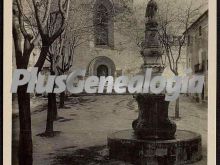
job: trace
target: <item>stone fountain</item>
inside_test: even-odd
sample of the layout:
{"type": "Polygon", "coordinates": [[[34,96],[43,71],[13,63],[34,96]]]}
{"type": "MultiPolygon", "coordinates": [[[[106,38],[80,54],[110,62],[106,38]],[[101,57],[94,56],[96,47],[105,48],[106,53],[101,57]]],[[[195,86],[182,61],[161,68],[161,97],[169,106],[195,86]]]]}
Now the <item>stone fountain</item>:
{"type": "MultiPolygon", "coordinates": [[[[168,119],[168,114],[169,102],[165,101],[165,94],[153,94],[149,93],[147,94],[140,94],[135,96],[138,104],[139,110],[138,119],[134,120],[132,124],[133,130],[125,130],[114,133],[108,136],[108,140],[109,154],[110,158],[124,161],[132,163],[136,165],[176,165],[192,163],[198,161],[202,158],[201,153],[201,136],[198,134],[190,131],[180,130],[176,130],[176,124],[168,119]]],[[[165,68],[162,64],[160,60],[163,54],[158,34],[158,25],[156,17],[158,8],[157,4],[154,0],[150,0],[146,8],[145,39],[142,45],[141,54],[145,63],[141,67],[142,72],[144,73],[146,69],[151,68],[153,72],[152,77],[157,76],[162,74],[165,68]]]]}

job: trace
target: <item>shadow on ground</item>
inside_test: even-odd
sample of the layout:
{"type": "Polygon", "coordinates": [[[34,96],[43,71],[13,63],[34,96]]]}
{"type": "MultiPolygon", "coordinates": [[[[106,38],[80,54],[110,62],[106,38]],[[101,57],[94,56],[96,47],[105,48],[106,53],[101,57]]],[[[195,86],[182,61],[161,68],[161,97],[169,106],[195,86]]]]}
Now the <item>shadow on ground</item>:
{"type": "Polygon", "coordinates": [[[108,151],[107,146],[103,145],[105,146],[95,146],[86,148],[76,149],[74,151],[66,153],[58,153],[53,159],[52,165],[131,165],[127,163],[127,164],[123,162],[123,163],[118,161],[110,160],[108,156],[108,151]]]}

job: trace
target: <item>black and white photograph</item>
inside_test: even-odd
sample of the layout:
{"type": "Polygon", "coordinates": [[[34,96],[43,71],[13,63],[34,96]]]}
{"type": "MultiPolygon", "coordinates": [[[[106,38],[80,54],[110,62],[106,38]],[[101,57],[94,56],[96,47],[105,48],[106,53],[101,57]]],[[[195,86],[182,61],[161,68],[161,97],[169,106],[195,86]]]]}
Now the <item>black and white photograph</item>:
{"type": "Polygon", "coordinates": [[[7,148],[9,161],[11,165],[186,165],[213,165],[210,156],[211,146],[215,146],[214,133],[215,127],[210,126],[215,109],[209,108],[215,104],[209,87],[215,87],[214,72],[210,71],[215,65],[213,61],[215,54],[210,52],[214,49],[210,43],[213,30],[210,24],[210,13],[215,12],[210,8],[212,0],[53,0],[12,0],[8,21],[11,25],[7,30],[12,33],[6,37],[12,42],[9,44],[10,54],[7,54],[9,63],[4,73],[9,80],[7,84],[10,88],[7,92],[9,96],[7,110],[9,118],[7,132],[9,136],[7,148]]]}

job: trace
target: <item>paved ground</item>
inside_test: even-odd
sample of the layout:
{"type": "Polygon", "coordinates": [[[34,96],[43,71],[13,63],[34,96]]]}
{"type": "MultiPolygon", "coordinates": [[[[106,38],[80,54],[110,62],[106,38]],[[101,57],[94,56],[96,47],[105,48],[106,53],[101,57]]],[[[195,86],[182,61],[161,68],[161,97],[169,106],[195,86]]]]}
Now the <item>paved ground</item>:
{"type": "MultiPolygon", "coordinates": [[[[71,98],[66,102],[66,106],[71,108],[60,109],[58,110],[59,118],[54,124],[55,131],[61,131],[56,137],[50,138],[44,138],[35,135],[44,132],[46,120],[46,100],[41,98],[36,98],[31,100],[32,110],[32,124],[33,134],[34,156],[34,165],[88,165],[86,164],[94,165],[128,165],[127,163],[114,161],[108,159],[108,151],[106,147],[107,135],[118,130],[131,129],[131,124],[133,120],[137,118],[138,113],[137,109],[137,105],[134,99],[130,96],[89,96],[79,99],[71,98]]],[[[203,156],[203,160],[194,165],[206,165],[207,157],[206,158],[207,140],[207,104],[196,103],[188,98],[184,97],[181,97],[180,108],[181,119],[174,121],[177,123],[178,129],[182,129],[194,131],[200,133],[202,136],[203,156]]],[[[14,150],[13,163],[15,165],[17,164],[16,155],[16,150],[18,142],[18,136],[19,126],[17,114],[17,104],[15,100],[13,107],[13,146],[14,150]]],[[[170,118],[174,115],[174,103],[171,103],[169,113],[170,118]]]]}

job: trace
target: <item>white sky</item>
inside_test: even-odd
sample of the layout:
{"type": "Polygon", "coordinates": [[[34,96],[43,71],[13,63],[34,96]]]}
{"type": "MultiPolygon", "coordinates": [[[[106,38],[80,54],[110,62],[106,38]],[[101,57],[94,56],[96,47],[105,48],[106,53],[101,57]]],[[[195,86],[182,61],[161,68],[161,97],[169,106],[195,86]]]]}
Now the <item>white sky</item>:
{"type": "MultiPolygon", "coordinates": [[[[189,3],[192,1],[190,0],[154,0],[158,3],[158,7],[159,9],[161,5],[162,6],[165,1],[169,1],[170,2],[175,6],[178,8],[179,7],[182,5],[184,5],[184,3],[189,3]]],[[[206,10],[208,9],[208,0],[191,0],[193,1],[193,5],[196,6],[201,6],[202,4],[204,5],[202,9],[201,8],[201,13],[202,13],[206,10]]],[[[133,0],[134,2],[134,7],[138,7],[138,8],[140,7],[144,9],[146,9],[147,3],[150,1],[148,0],[133,0]]]]}

